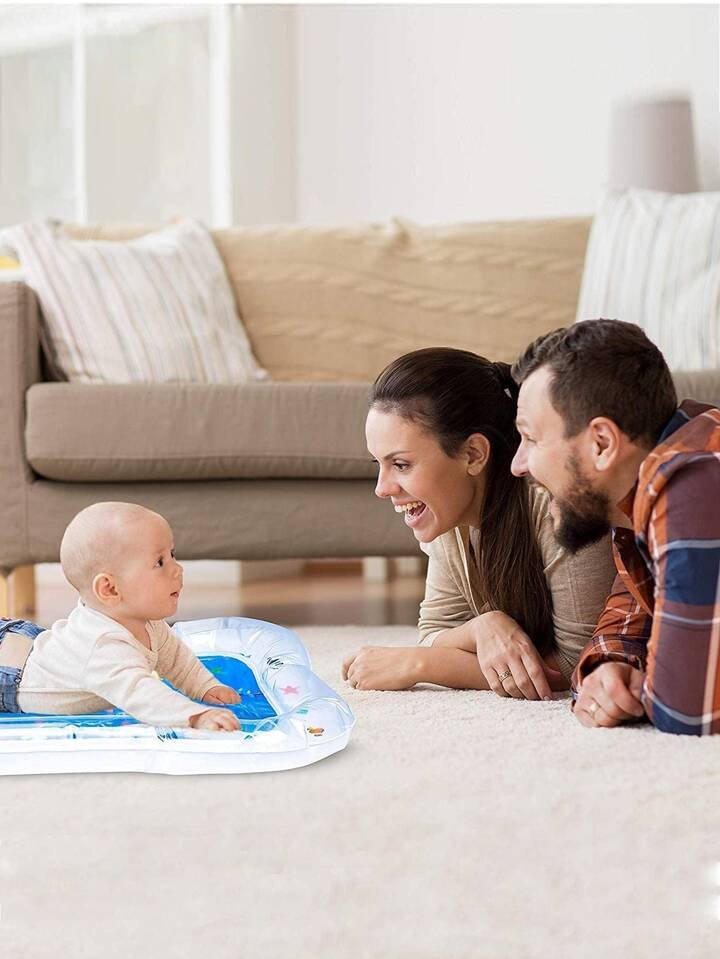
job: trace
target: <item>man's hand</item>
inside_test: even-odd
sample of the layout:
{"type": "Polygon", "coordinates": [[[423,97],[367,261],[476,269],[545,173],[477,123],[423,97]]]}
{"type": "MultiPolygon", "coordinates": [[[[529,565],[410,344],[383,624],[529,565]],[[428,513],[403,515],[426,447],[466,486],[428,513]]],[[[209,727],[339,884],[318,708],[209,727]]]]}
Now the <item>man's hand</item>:
{"type": "Polygon", "coordinates": [[[530,700],[551,699],[551,688],[564,689],[567,685],[562,674],[545,663],[527,635],[513,618],[500,611],[491,611],[476,617],[472,622],[480,668],[490,688],[499,696],[530,700]]]}
{"type": "Polygon", "coordinates": [[[210,688],[203,697],[203,701],[216,704],[234,705],[241,702],[241,697],[233,688],[220,684],[210,688]]]}
{"type": "Polygon", "coordinates": [[[354,688],[362,690],[401,690],[410,688],[422,679],[420,672],[423,650],[416,647],[399,647],[365,646],[344,660],[342,668],[342,675],[354,688]]]}
{"type": "Polygon", "coordinates": [[[213,708],[194,715],[190,717],[189,723],[192,728],[199,729],[217,731],[235,731],[240,729],[240,723],[236,716],[228,710],[213,708]]]}
{"type": "Polygon", "coordinates": [[[621,723],[638,719],[645,715],[641,699],[645,673],[625,663],[607,662],[598,666],[582,681],[574,709],[575,716],[585,727],[612,727],[621,723]]]}

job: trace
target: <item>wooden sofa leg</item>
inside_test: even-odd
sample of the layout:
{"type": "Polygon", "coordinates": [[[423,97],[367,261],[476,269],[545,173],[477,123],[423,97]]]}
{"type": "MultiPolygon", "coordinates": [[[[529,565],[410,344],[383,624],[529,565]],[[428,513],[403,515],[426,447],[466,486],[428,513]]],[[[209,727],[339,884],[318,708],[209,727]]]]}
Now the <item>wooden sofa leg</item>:
{"type": "Polygon", "coordinates": [[[36,603],[35,590],[35,571],[33,565],[18,567],[9,572],[5,570],[0,571],[0,616],[15,618],[24,618],[34,615],[36,603]]]}
{"type": "Polygon", "coordinates": [[[390,578],[390,560],[386,557],[377,556],[373,557],[364,557],[362,562],[363,578],[366,582],[385,583],[389,582],[390,578]]]}
{"type": "Polygon", "coordinates": [[[14,615],[19,618],[34,615],[36,608],[36,590],[35,569],[34,564],[15,568],[12,577],[12,588],[11,593],[12,607],[14,615]]]}
{"type": "Polygon", "coordinates": [[[419,556],[396,557],[393,561],[393,571],[396,576],[401,577],[418,577],[425,576],[427,567],[426,563],[427,557],[422,554],[419,556]]]}

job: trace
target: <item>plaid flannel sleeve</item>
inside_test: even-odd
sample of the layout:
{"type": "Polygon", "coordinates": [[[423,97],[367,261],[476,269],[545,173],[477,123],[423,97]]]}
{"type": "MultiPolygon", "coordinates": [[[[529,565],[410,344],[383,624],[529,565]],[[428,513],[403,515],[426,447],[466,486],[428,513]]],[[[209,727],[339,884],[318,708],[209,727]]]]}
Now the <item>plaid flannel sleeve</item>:
{"type": "Polygon", "coordinates": [[[601,663],[613,661],[627,663],[635,668],[644,670],[646,666],[647,647],[652,627],[652,619],[625,586],[622,577],[618,574],[592,637],[582,652],[572,677],[571,683],[573,698],[577,696],[581,681],[601,663]]]}
{"type": "Polygon", "coordinates": [[[655,588],[654,622],[649,644],[650,654],[642,704],[652,723],[663,731],[683,734],[700,735],[720,732],[720,503],[717,492],[720,487],[720,462],[714,452],[695,456],[675,471],[659,494],[652,511],[648,540],[654,568],[655,588]]]}

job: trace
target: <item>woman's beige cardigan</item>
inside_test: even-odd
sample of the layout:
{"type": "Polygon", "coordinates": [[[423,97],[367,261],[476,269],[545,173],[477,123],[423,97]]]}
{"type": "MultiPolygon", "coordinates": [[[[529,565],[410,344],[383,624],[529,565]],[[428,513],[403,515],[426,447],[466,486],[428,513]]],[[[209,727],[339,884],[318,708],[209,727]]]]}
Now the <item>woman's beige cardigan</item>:
{"type": "MultiPolygon", "coordinates": [[[[546,490],[531,483],[530,490],[533,523],[541,550],[545,574],[552,596],[556,653],[562,673],[569,679],[582,649],[591,636],[609,593],[616,574],[609,537],[573,555],[566,552],[556,541],[549,509],[550,497],[546,490]]],[[[457,527],[421,547],[429,557],[425,597],[420,607],[419,628],[419,644],[431,645],[441,631],[462,624],[490,609],[487,605],[480,605],[481,590],[478,570],[469,551],[470,527],[457,527]]],[[[471,534],[480,536],[482,532],[473,530],[471,534]]]]}

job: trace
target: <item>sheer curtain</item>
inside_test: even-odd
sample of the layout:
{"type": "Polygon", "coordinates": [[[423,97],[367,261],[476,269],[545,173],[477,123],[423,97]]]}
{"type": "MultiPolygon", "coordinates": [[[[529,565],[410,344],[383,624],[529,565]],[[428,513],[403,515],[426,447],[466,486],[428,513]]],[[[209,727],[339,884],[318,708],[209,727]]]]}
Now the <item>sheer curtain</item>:
{"type": "Polygon", "coordinates": [[[154,223],[189,214],[213,226],[284,221],[295,219],[295,85],[294,12],[290,7],[223,5],[162,6],[102,4],[58,7],[50,5],[29,6],[0,6],[0,226],[35,217],[154,223]]]}

